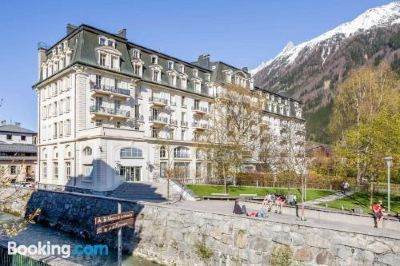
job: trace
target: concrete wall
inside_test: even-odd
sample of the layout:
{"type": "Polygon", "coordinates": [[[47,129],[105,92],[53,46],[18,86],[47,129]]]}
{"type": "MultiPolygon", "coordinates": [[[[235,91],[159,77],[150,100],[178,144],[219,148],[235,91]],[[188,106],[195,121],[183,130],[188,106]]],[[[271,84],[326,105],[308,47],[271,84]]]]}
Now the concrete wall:
{"type": "MultiPolygon", "coordinates": [[[[167,265],[272,265],[282,265],[285,259],[297,265],[400,265],[400,236],[397,232],[378,230],[350,230],[336,228],[336,224],[324,227],[307,222],[289,222],[212,213],[180,208],[168,205],[140,204],[122,200],[124,210],[133,210],[137,213],[135,229],[123,229],[125,250],[132,251],[137,255],[152,259],[167,265]]],[[[103,235],[95,235],[93,217],[116,212],[116,200],[99,196],[85,196],[69,193],[38,191],[33,194],[28,205],[27,214],[38,208],[42,208],[42,213],[38,221],[43,223],[74,234],[92,238],[96,241],[115,245],[115,232],[103,235]]]]}

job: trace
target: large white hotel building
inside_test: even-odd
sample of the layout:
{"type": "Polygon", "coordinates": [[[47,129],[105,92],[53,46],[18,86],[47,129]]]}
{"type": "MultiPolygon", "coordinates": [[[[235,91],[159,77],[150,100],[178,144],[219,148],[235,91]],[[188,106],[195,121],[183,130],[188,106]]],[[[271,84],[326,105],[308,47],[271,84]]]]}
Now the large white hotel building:
{"type": "MultiPolygon", "coordinates": [[[[51,47],[39,47],[39,81],[33,86],[37,93],[38,111],[38,180],[41,184],[71,186],[98,191],[111,191],[123,182],[152,181],[163,176],[163,172],[167,166],[165,145],[172,147],[173,165],[191,182],[200,182],[213,173],[196,150],[198,139],[201,134],[209,125],[208,118],[218,91],[225,83],[233,83],[255,91],[252,78],[246,69],[239,69],[222,62],[211,62],[207,55],[200,56],[197,62],[190,63],[128,41],[124,30],[114,34],[86,25],[75,26],[67,25],[67,35],[51,47]]],[[[301,106],[300,102],[264,90],[262,95],[266,97],[264,122],[269,125],[269,130],[278,146],[282,123],[289,121],[303,125],[301,106]]]]}

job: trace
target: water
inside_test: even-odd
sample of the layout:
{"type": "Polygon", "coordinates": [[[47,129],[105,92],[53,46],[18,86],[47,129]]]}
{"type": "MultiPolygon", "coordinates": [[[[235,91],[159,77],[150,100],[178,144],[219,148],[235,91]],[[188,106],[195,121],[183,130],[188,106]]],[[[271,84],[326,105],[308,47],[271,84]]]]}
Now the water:
{"type": "MultiPolygon", "coordinates": [[[[75,245],[80,244],[84,244],[86,243],[82,240],[73,236],[60,231],[37,224],[31,224],[26,227],[25,230],[20,233],[16,236],[11,238],[19,244],[28,245],[33,244],[37,244],[38,240],[45,244],[48,240],[53,244],[65,245],[66,244],[75,245]]],[[[106,256],[77,256],[64,259],[73,262],[84,265],[93,266],[110,266],[117,265],[117,253],[113,250],[109,250],[109,254],[106,256]]],[[[130,255],[123,255],[123,266],[156,266],[158,264],[130,255]]],[[[0,224],[9,223],[17,220],[20,218],[4,213],[0,212],[0,224]]],[[[0,239],[5,239],[5,236],[0,235],[0,239]]]]}

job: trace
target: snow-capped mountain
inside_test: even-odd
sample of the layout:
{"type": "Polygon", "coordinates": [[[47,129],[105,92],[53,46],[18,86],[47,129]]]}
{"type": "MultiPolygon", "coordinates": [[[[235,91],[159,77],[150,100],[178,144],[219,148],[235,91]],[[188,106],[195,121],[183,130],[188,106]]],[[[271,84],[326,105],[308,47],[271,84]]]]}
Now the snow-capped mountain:
{"type": "MultiPolygon", "coordinates": [[[[302,50],[306,48],[310,50],[322,42],[335,37],[346,38],[358,33],[362,32],[375,27],[382,27],[389,26],[393,24],[400,24],[400,2],[396,1],[386,5],[370,9],[365,12],[352,21],[344,23],[333,29],[309,41],[304,42],[298,45],[295,45],[291,42],[289,42],[278,56],[274,59],[267,60],[255,68],[249,71],[250,73],[255,74],[275,61],[278,60],[286,59],[289,64],[294,62],[302,50]]],[[[329,55],[329,51],[326,51],[325,57],[329,55]]]]}
{"type": "Polygon", "coordinates": [[[309,121],[308,126],[309,138],[320,141],[324,141],[324,129],[329,120],[330,109],[336,90],[337,85],[346,77],[350,70],[368,63],[378,64],[382,61],[392,62],[400,59],[400,2],[393,2],[386,5],[370,9],[363,13],[353,20],[343,24],[313,39],[297,45],[290,43],[273,59],[265,61],[256,68],[250,71],[254,76],[256,85],[265,88],[292,96],[303,101],[306,114],[309,121]]]}

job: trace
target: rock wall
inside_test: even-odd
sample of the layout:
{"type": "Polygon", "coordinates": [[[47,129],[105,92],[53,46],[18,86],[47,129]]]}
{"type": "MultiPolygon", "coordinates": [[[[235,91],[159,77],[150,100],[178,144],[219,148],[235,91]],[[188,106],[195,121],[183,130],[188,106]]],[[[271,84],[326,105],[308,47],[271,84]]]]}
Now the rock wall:
{"type": "Polygon", "coordinates": [[[30,196],[34,189],[28,188],[19,188],[12,186],[0,187],[0,211],[23,217],[25,214],[26,205],[28,200],[30,196]]]}
{"type": "MultiPolygon", "coordinates": [[[[276,221],[232,215],[228,215],[185,209],[169,205],[151,204],[140,204],[122,200],[123,210],[133,210],[137,212],[134,230],[130,229],[123,229],[125,250],[132,251],[137,255],[168,265],[319,265],[400,265],[400,237],[390,235],[379,230],[371,233],[362,233],[349,230],[314,226],[309,223],[276,221]]],[[[115,246],[116,232],[102,235],[95,235],[93,217],[116,212],[116,199],[111,199],[100,196],[92,196],[70,193],[39,191],[33,193],[28,205],[27,214],[38,208],[43,209],[38,221],[53,227],[100,242],[115,246]]]]}

